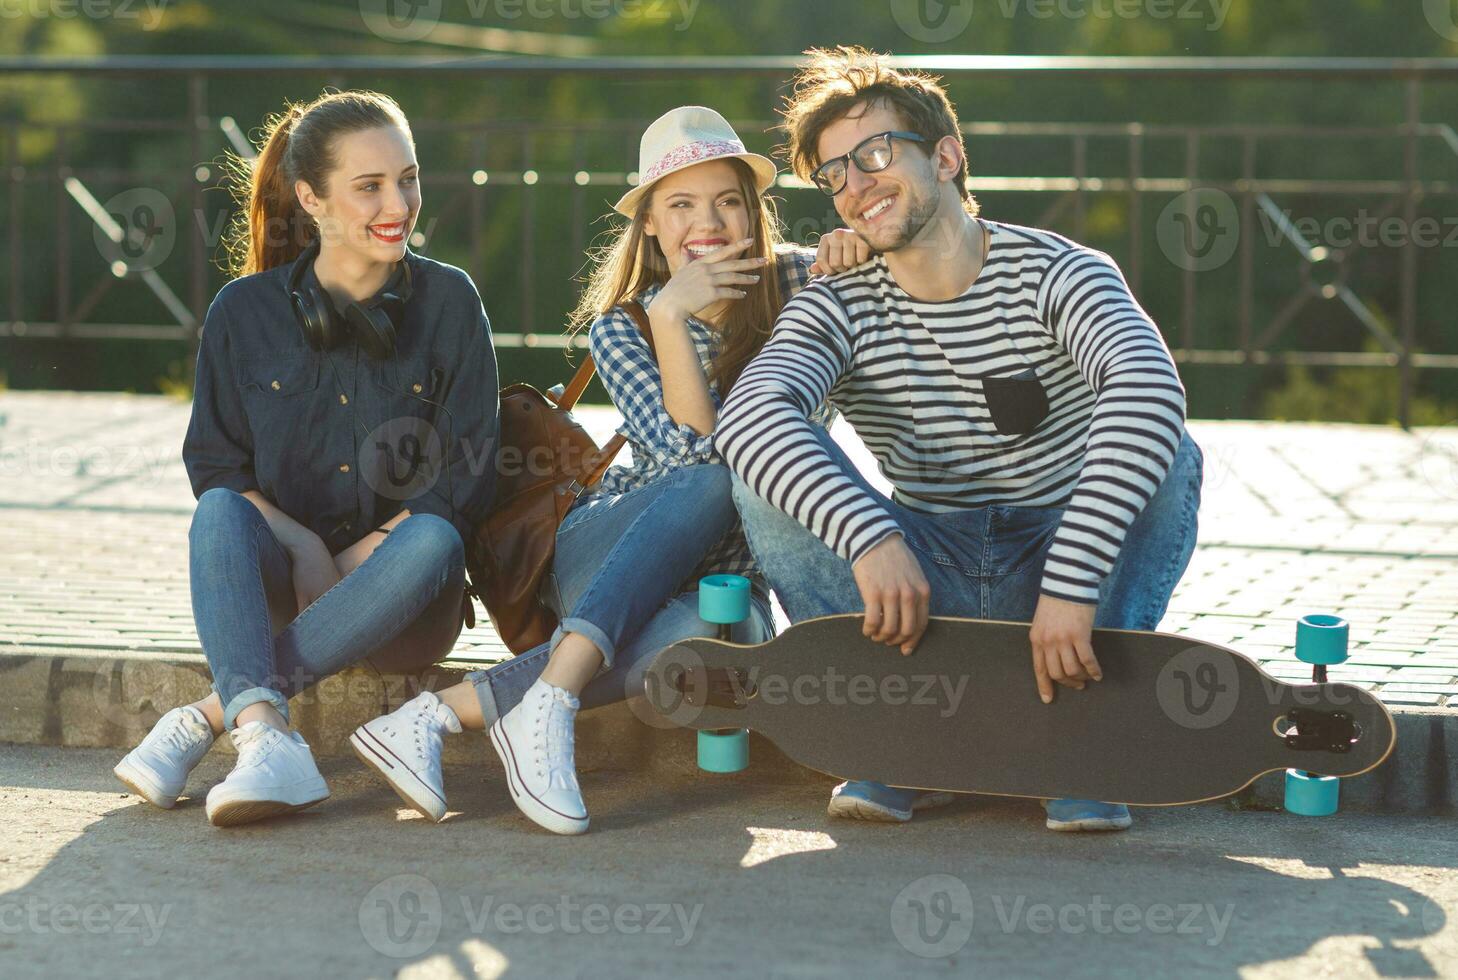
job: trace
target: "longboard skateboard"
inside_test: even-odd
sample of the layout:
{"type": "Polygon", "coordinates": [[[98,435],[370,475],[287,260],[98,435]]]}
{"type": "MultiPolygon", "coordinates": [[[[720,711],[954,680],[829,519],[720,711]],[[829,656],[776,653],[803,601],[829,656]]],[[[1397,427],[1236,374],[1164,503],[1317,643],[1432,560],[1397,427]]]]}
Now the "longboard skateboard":
{"type": "Polygon", "coordinates": [[[648,702],[671,721],[700,731],[745,728],[760,732],[796,762],[831,775],[921,789],[1031,797],[1093,799],[1137,805],[1184,805],[1233,795],[1266,773],[1290,768],[1330,776],[1354,776],[1377,767],[1394,748],[1395,731],[1390,713],[1372,694],[1346,683],[1283,683],[1234,650],[1180,635],[1098,628],[1091,639],[1104,678],[1080,691],[1058,687],[1053,704],[1041,703],[1033,674],[1027,623],[934,617],[912,656],[864,637],[859,614],[824,617],[799,623],[764,644],[744,645],[702,637],[680,641],[659,653],[644,679],[648,702]]]}

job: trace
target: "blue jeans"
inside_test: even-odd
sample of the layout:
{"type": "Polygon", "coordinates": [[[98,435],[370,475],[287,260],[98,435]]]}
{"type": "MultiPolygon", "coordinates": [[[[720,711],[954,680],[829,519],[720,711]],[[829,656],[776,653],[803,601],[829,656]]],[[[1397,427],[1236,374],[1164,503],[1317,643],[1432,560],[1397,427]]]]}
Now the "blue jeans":
{"type": "MultiPolygon", "coordinates": [[[[817,431],[816,436],[849,477],[880,501],[896,520],[930,585],[930,615],[1031,622],[1035,610],[1046,556],[1064,509],[994,505],[941,514],[921,514],[888,499],[863,478],[827,432],[817,431]]],[[[1157,627],[1195,546],[1204,456],[1185,432],[1170,469],[1154,496],[1131,524],[1113,568],[1100,587],[1095,627],[1151,630],[1157,627]]],[[[824,615],[864,612],[864,606],[849,564],[792,517],[753,493],[736,475],[733,490],[749,546],[793,623],[824,615]]]]}
{"type": "MultiPolygon", "coordinates": [[[[698,618],[696,585],[679,589],[712,549],[739,520],[731,495],[729,470],[721,464],[696,464],[672,470],[649,483],[619,495],[585,498],[567,514],[558,531],[553,569],[544,587],[543,601],[563,618],[550,640],[503,663],[471,674],[487,726],[516,706],[544,670],[555,647],[568,632],[583,634],[601,651],[605,664],[579,696],[583,708],[595,707],[643,694],[643,676],[655,654],[680,639],[717,635],[717,627],[698,618]]],[[[767,601],[755,595],[749,619],[732,627],[735,642],[760,643],[773,636],[773,617],[767,601]]]]}
{"type": "Polygon", "coordinates": [[[253,703],[268,702],[288,718],[288,698],[318,681],[368,657],[398,665],[424,666],[448,656],[460,631],[464,582],[464,548],[459,534],[449,522],[432,514],[413,514],[400,522],[361,565],[300,613],[292,582],[292,562],[258,509],[247,498],[229,489],[215,488],[201,495],[189,530],[191,595],[196,628],[224,709],[225,729],[233,730],[238,712],[253,703]]]}

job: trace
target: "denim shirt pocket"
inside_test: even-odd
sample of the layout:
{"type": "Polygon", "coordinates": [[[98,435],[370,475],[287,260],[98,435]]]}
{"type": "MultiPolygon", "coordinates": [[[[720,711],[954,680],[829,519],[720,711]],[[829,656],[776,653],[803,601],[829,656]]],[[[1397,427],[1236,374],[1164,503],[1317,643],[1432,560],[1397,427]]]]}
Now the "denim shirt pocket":
{"type": "Polygon", "coordinates": [[[251,396],[260,396],[257,404],[263,406],[313,391],[318,387],[319,365],[316,356],[311,353],[304,354],[272,355],[241,359],[235,362],[234,373],[235,381],[245,399],[251,396]]]}
{"type": "Polygon", "coordinates": [[[278,484],[285,458],[307,458],[316,439],[314,402],[320,375],[318,355],[306,352],[246,358],[234,361],[234,379],[254,442],[255,473],[265,494],[278,502],[281,488],[278,484]]]}
{"type": "Polygon", "coordinates": [[[388,364],[381,374],[387,388],[405,395],[435,400],[444,386],[444,371],[431,357],[417,355],[410,357],[401,357],[388,364]]]}

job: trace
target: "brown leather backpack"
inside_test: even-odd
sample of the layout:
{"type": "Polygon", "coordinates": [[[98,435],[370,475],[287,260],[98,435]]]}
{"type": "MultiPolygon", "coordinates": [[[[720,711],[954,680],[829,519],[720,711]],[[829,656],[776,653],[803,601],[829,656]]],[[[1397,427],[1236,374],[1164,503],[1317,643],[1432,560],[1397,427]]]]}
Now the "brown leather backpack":
{"type": "MultiPolygon", "coordinates": [[[[474,529],[473,540],[468,544],[466,562],[470,582],[465,597],[467,626],[475,626],[470,603],[473,595],[481,600],[504,644],[516,655],[550,639],[557,625],[557,615],[539,601],[538,591],[554,560],[556,531],[573,503],[604,474],[627,439],[616,433],[601,449],[570,413],[596,369],[589,353],[565,388],[544,393],[529,384],[517,383],[501,389],[496,494],[491,512],[474,529]]],[[[631,300],[622,304],[654,352],[652,335],[643,306],[631,300]]]]}

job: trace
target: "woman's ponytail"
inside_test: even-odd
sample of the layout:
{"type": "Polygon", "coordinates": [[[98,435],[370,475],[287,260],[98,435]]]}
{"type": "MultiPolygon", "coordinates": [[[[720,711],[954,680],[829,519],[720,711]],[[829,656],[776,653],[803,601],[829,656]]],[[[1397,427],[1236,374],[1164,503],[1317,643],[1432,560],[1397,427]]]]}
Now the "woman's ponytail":
{"type": "Polygon", "coordinates": [[[262,147],[255,161],[230,155],[227,166],[238,212],[225,243],[229,273],[235,277],[265,271],[292,262],[318,233],[313,219],[300,205],[295,190],[296,181],[305,180],[321,198],[328,193],[327,176],[334,166],[333,143],[336,138],[351,132],[394,125],[411,139],[409,124],[399,106],[389,96],[369,91],[328,92],[308,105],[289,103],[284,111],[267,119],[262,147]]]}
{"type": "Polygon", "coordinates": [[[292,128],[304,113],[302,106],[290,105],[285,112],[272,116],[268,121],[262,150],[251,164],[243,163],[242,184],[237,184],[240,209],[239,227],[242,233],[234,243],[231,272],[237,277],[263,271],[292,261],[303,248],[296,222],[301,209],[291,184],[286,180],[284,163],[292,128]]]}

